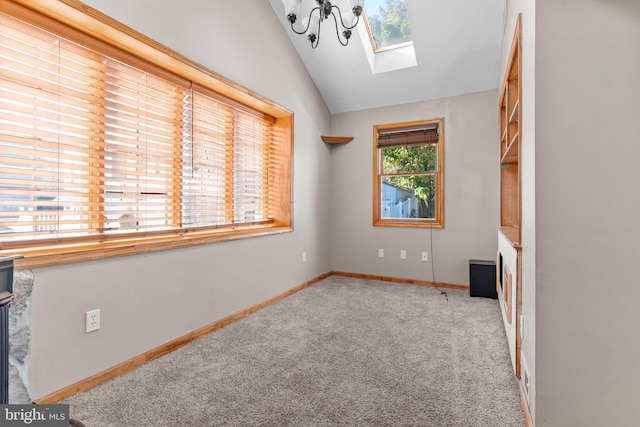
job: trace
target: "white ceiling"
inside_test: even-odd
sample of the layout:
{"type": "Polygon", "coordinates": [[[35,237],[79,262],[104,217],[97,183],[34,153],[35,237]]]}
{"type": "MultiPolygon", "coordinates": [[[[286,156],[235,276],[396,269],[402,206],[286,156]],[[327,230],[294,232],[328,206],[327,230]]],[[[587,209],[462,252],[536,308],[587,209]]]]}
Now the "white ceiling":
{"type": "MultiPolygon", "coordinates": [[[[313,50],[306,36],[293,33],[285,16],[282,0],[270,0],[274,10],[281,21],[332,114],[378,107],[439,98],[498,88],[505,0],[405,0],[407,8],[417,62],[417,66],[383,73],[373,74],[367,58],[366,48],[371,51],[370,42],[355,30],[348,46],[343,48],[336,39],[335,27],[332,19],[322,24],[320,41],[317,49],[313,50]]],[[[344,10],[348,8],[348,0],[332,0],[333,4],[344,10]]],[[[315,0],[303,0],[303,9],[315,6],[315,0]]],[[[362,20],[357,26],[365,29],[362,20]]],[[[299,15],[297,27],[301,25],[299,15]]]]}

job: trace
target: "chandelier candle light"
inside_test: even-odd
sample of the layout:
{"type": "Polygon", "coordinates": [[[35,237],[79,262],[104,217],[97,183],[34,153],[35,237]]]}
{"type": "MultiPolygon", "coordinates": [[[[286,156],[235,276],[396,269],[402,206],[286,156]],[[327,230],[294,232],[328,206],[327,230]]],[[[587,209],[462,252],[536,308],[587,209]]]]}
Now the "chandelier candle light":
{"type": "Polygon", "coordinates": [[[339,7],[334,5],[329,0],[316,0],[317,6],[312,9],[308,17],[303,19],[302,23],[305,28],[301,31],[296,30],[294,27],[303,0],[283,0],[286,16],[291,25],[292,30],[297,34],[303,34],[308,33],[308,39],[311,43],[312,48],[315,49],[318,45],[320,37],[320,23],[329,18],[329,16],[333,16],[335,24],[337,38],[343,46],[347,46],[352,33],[352,29],[358,24],[362,13],[364,0],[349,0],[352,10],[344,12],[344,16],[339,7]],[[342,33],[344,40],[340,37],[338,21],[344,30],[342,33]],[[337,10],[337,17],[335,12],[337,10]]]}

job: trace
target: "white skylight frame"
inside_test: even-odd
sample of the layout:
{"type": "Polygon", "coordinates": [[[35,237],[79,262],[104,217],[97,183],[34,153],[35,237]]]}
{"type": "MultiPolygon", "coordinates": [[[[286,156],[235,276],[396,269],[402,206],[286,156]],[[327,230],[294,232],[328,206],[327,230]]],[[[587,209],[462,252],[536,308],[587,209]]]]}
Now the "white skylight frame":
{"type": "Polygon", "coordinates": [[[364,24],[356,26],[355,30],[357,30],[363,45],[368,62],[372,73],[376,74],[409,68],[417,66],[417,59],[414,48],[413,41],[410,41],[378,48],[375,44],[366,16],[366,12],[363,12],[364,24]]]}

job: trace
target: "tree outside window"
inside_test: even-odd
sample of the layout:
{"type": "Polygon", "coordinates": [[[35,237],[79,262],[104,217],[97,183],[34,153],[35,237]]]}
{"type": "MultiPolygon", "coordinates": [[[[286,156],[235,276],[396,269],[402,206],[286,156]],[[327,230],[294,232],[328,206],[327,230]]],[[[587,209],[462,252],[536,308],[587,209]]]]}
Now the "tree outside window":
{"type": "Polygon", "coordinates": [[[368,0],[366,6],[366,15],[370,32],[375,44],[378,49],[395,45],[407,42],[411,40],[411,33],[404,0],[368,0]]]}

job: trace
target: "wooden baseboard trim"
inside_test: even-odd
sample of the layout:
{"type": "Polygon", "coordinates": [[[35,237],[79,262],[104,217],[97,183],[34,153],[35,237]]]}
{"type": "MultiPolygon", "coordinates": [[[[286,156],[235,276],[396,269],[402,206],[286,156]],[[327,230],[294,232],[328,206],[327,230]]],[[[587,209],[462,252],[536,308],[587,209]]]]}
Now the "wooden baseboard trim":
{"type": "Polygon", "coordinates": [[[534,427],[534,425],[529,406],[527,401],[525,388],[523,383],[521,379],[518,379],[521,401],[521,405],[524,413],[525,419],[526,427],[534,427]]]}
{"type": "Polygon", "coordinates": [[[101,384],[135,369],[151,361],[167,354],[208,334],[220,329],[246,316],[281,300],[318,282],[331,275],[331,273],[326,273],[317,277],[267,300],[237,312],[157,347],[71,385],[38,399],[33,402],[39,404],[53,404],[76,394],[87,391],[101,384]]]}
{"type": "Polygon", "coordinates": [[[407,278],[402,278],[355,273],[334,271],[330,271],[329,275],[376,280],[406,284],[412,284],[442,288],[462,290],[469,291],[469,286],[467,285],[420,280],[407,278]]]}

